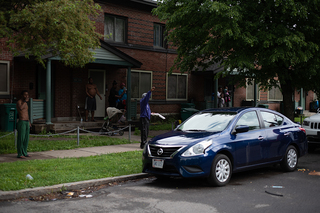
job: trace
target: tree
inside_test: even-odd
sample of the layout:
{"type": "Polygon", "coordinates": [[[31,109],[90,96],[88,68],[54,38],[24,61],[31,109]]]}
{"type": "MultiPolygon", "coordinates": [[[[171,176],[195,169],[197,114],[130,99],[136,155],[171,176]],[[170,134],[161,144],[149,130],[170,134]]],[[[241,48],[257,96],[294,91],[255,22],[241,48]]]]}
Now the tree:
{"type": "Polygon", "coordinates": [[[44,65],[43,57],[45,55],[51,54],[54,56],[59,55],[65,65],[76,66],[82,66],[93,60],[93,53],[88,49],[100,47],[99,37],[102,36],[95,32],[95,22],[89,18],[95,18],[100,10],[100,6],[91,0],[2,0],[0,3],[0,37],[15,55],[19,55],[22,51],[26,58],[31,56],[44,65]]]}
{"type": "Polygon", "coordinates": [[[194,70],[201,68],[205,69],[213,63],[221,62],[224,67],[224,72],[219,75],[226,75],[237,68],[238,74],[235,78],[241,86],[245,86],[246,78],[254,79],[267,89],[277,85],[278,79],[282,90],[285,113],[289,118],[293,119],[294,110],[292,102],[292,95],[295,88],[320,91],[320,85],[311,79],[320,79],[319,67],[320,63],[320,54],[319,50],[320,40],[320,15],[319,10],[320,4],[319,0],[241,0],[223,0],[219,1],[207,0],[164,0],[158,3],[158,7],[153,11],[162,21],[166,21],[166,28],[168,32],[168,41],[177,47],[178,56],[172,69],[176,68],[183,72],[194,70]]]}

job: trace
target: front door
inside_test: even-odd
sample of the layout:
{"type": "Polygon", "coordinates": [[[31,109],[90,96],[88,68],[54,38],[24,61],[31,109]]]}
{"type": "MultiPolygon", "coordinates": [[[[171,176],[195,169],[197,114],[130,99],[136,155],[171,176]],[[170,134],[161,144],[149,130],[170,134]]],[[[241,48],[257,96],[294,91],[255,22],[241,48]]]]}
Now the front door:
{"type": "Polygon", "coordinates": [[[97,85],[98,90],[102,98],[102,100],[101,101],[99,97],[97,94],[96,99],[97,108],[95,112],[95,117],[105,117],[106,110],[105,101],[105,71],[103,70],[95,70],[91,69],[93,70],[89,70],[89,77],[92,77],[93,81],[93,83],[97,85]]]}

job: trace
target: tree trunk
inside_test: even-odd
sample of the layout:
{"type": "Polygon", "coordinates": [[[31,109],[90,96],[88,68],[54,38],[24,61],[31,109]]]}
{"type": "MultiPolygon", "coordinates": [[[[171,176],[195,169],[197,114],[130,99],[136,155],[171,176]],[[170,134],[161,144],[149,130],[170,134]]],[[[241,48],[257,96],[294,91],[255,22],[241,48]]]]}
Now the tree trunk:
{"type": "Polygon", "coordinates": [[[281,79],[280,81],[282,91],[283,99],[283,103],[284,113],[282,113],[290,119],[290,120],[294,121],[294,104],[293,99],[294,89],[291,84],[291,81],[286,79],[285,84],[281,84],[281,79]]]}

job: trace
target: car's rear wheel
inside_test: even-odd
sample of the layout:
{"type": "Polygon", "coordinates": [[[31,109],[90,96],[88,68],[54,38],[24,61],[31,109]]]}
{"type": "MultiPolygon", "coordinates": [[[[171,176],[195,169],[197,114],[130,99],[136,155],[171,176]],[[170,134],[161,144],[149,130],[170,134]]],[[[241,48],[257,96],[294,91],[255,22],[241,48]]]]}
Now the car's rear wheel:
{"type": "Polygon", "coordinates": [[[297,149],[293,146],[291,145],[287,148],[286,153],[281,163],[281,166],[284,171],[291,172],[295,170],[296,170],[298,163],[298,156],[297,149]]]}
{"type": "Polygon", "coordinates": [[[222,154],[218,154],[214,159],[212,164],[210,176],[208,178],[209,185],[210,184],[214,186],[225,186],[230,180],[232,173],[232,165],[229,158],[226,155],[222,154]]]}

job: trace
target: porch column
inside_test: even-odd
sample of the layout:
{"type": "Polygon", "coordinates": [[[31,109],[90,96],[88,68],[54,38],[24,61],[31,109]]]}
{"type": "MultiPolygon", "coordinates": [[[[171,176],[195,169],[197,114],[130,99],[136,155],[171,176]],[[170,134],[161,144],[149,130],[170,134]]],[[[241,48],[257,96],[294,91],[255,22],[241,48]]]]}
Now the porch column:
{"type": "Polygon", "coordinates": [[[304,89],[302,87],[300,90],[300,106],[304,109],[302,110],[306,110],[305,101],[304,89]]]}
{"type": "Polygon", "coordinates": [[[214,108],[217,108],[218,106],[218,98],[217,94],[218,90],[218,79],[215,79],[214,86],[214,108]]]}
{"type": "Polygon", "coordinates": [[[51,61],[49,58],[47,62],[46,79],[46,124],[52,124],[51,121],[51,61]]]}
{"type": "Polygon", "coordinates": [[[256,81],[255,78],[253,83],[254,89],[254,101],[253,106],[256,107],[257,103],[257,88],[256,81]]]}
{"type": "Polygon", "coordinates": [[[131,121],[131,67],[128,67],[127,78],[127,121],[131,121]]]}

